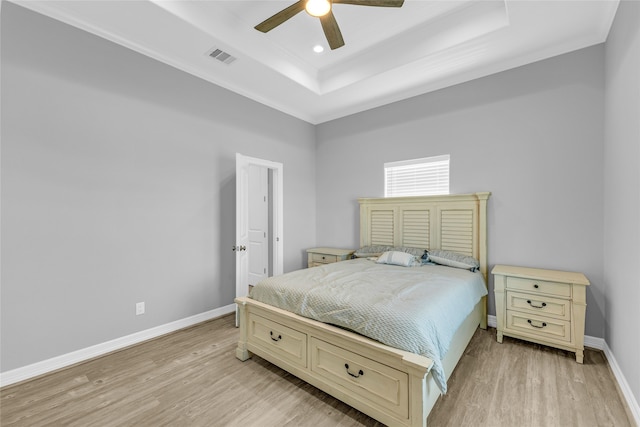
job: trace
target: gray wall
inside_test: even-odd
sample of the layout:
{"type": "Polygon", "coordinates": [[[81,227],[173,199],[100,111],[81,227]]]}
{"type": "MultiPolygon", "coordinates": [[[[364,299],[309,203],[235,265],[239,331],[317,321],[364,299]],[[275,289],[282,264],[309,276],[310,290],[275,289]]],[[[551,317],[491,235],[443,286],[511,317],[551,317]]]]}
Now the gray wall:
{"type": "Polygon", "coordinates": [[[303,249],[315,244],[315,135],[313,126],[215,86],[112,43],[8,3],[2,3],[2,95],[1,234],[2,238],[1,357],[3,372],[233,303],[235,291],[234,243],[235,237],[235,152],[284,163],[285,271],[304,266],[303,249]],[[146,301],[147,314],[135,317],[135,302],[146,301]]]}
{"type": "MultiPolygon", "coordinates": [[[[359,241],[357,197],[383,196],[383,162],[451,153],[450,188],[451,193],[492,191],[488,206],[489,262],[491,266],[498,263],[584,272],[593,284],[588,289],[586,334],[597,337],[604,337],[603,254],[603,187],[604,47],[599,45],[323,124],[317,127],[317,244],[357,248],[359,241]]],[[[489,312],[495,314],[493,298],[490,294],[489,312]]]]}
{"type": "Polygon", "coordinates": [[[640,280],[637,272],[640,261],[640,2],[622,1],[620,5],[606,44],[606,101],[604,165],[605,202],[604,207],[604,272],[606,313],[605,334],[606,340],[635,397],[636,402],[640,402],[640,366],[638,362],[640,351],[640,280]]]}

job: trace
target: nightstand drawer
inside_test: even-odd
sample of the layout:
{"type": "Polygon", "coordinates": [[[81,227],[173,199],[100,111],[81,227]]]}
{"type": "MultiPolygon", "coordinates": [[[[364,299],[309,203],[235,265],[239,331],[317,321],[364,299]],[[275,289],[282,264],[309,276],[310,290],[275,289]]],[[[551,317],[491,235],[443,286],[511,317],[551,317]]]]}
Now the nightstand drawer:
{"type": "Polygon", "coordinates": [[[313,253],[311,259],[312,257],[312,262],[317,263],[333,263],[338,261],[338,257],[335,255],[324,254],[318,253],[313,253]]]}
{"type": "Polygon", "coordinates": [[[307,261],[308,267],[314,267],[346,260],[350,259],[355,251],[350,249],[331,248],[325,247],[321,247],[317,248],[311,248],[307,250],[307,261]]]}
{"type": "Polygon", "coordinates": [[[532,336],[536,336],[549,339],[549,338],[560,341],[571,342],[571,322],[540,316],[535,316],[509,310],[507,310],[506,317],[506,329],[532,336]]]}
{"type": "Polygon", "coordinates": [[[506,284],[507,289],[511,289],[536,293],[566,297],[571,297],[571,286],[565,283],[552,282],[525,278],[511,277],[507,277],[506,284]]]}
{"type": "Polygon", "coordinates": [[[567,321],[571,321],[571,304],[570,300],[562,299],[539,295],[507,291],[507,304],[506,309],[529,313],[536,315],[547,316],[567,321]]]}

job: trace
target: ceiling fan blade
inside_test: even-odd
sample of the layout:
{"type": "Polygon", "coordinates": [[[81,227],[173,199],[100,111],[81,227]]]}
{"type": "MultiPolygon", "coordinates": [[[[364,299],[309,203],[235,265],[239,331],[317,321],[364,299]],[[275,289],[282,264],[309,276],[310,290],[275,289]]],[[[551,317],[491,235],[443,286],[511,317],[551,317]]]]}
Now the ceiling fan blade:
{"type": "Polygon", "coordinates": [[[275,14],[269,18],[254,27],[257,30],[265,33],[273,29],[286,21],[305,9],[306,0],[300,0],[288,7],[275,14]]]}
{"type": "Polygon", "coordinates": [[[330,12],[319,18],[321,22],[324,33],[331,49],[332,50],[336,49],[345,45],[342,35],[332,11],[328,11],[330,12]]]}
{"type": "Polygon", "coordinates": [[[400,7],[404,4],[404,0],[332,0],[332,3],[336,4],[340,3],[341,4],[346,4],[366,6],[389,7],[400,7]]]}

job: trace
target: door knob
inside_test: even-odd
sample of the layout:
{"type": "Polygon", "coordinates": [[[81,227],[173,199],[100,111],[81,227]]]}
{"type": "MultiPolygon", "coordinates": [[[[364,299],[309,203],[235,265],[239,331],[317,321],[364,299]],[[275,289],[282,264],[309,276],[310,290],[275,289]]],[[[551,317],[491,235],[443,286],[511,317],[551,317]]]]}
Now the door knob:
{"type": "Polygon", "coordinates": [[[232,251],[244,251],[246,250],[246,246],[235,246],[235,244],[232,248],[232,251]]]}

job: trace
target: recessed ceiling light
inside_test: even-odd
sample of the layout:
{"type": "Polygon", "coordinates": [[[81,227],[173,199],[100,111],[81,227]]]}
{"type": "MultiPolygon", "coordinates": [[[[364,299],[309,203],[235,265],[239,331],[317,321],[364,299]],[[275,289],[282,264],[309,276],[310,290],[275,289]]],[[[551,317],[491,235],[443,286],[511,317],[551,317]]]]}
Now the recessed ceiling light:
{"type": "Polygon", "coordinates": [[[313,47],[313,51],[316,53],[322,53],[324,51],[324,47],[320,45],[316,45],[313,47]]]}

